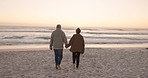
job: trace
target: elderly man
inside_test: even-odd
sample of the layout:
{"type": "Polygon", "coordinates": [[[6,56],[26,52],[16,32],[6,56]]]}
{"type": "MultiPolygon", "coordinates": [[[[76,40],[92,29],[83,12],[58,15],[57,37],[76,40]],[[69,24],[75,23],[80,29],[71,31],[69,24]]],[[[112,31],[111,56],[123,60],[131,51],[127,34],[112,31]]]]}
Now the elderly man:
{"type": "Polygon", "coordinates": [[[61,69],[60,65],[63,57],[63,48],[64,42],[66,46],[67,42],[67,39],[65,33],[62,31],[61,26],[62,25],[58,24],[55,31],[52,32],[50,42],[50,49],[51,51],[53,47],[55,56],[56,69],[61,69]]]}

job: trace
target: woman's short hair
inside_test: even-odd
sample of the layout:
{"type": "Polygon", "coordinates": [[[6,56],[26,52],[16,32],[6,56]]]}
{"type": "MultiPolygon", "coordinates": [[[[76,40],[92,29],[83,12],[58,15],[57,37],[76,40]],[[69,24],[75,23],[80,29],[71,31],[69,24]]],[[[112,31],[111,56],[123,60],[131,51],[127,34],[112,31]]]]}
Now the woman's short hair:
{"type": "Polygon", "coordinates": [[[81,32],[80,28],[77,28],[76,31],[77,35],[78,34],[81,32]]]}

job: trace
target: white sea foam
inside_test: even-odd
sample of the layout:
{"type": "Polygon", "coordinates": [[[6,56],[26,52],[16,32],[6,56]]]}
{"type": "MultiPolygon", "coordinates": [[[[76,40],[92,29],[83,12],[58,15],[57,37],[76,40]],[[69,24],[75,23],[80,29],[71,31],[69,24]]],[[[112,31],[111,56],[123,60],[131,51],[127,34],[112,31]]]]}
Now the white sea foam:
{"type": "MultiPolygon", "coordinates": [[[[148,42],[148,30],[146,29],[128,29],[92,29],[86,28],[88,29],[82,29],[82,33],[80,33],[84,36],[85,42],[88,46],[89,44],[94,45],[100,45],[104,44],[108,45],[113,44],[120,44],[122,47],[122,44],[139,44],[139,45],[143,44],[147,44],[148,42]]],[[[49,27],[45,28],[33,27],[0,27],[0,44],[1,46],[12,45],[12,46],[15,45],[48,45],[49,43],[51,32],[55,30],[54,29],[49,27]]],[[[69,41],[73,34],[75,34],[75,29],[63,29],[69,41]]]]}

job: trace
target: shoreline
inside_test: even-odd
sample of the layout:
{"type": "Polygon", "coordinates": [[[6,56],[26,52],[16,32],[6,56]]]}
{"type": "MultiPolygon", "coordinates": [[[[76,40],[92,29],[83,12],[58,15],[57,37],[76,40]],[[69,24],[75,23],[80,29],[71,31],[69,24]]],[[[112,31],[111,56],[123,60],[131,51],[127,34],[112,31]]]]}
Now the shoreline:
{"type": "MultiPolygon", "coordinates": [[[[148,48],[148,44],[147,43],[145,44],[100,44],[102,45],[98,44],[86,44],[85,48],[87,49],[88,48],[94,49],[92,48],[96,49],[103,48],[148,48]]],[[[31,49],[29,50],[34,49],[45,50],[49,50],[49,45],[8,45],[4,46],[0,46],[0,50],[24,50],[29,49],[27,50],[31,49]]],[[[64,49],[66,49],[65,46],[64,49]]]]}

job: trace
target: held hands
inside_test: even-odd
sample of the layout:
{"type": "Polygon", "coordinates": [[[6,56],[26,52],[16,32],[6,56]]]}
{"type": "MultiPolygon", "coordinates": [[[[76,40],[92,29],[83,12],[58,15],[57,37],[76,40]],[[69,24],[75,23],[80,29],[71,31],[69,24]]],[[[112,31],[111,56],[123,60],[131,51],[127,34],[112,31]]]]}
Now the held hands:
{"type": "MultiPolygon", "coordinates": [[[[68,48],[69,47],[68,43],[66,46],[65,44],[65,48],[68,48]]],[[[52,47],[49,46],[50,50],[52,50],[52,47]]]]}
{"type": "Polygon", "coordinates": [[[65,44],[65,48],[68,48],[69,47],[68,43],[66,46],[65,44]]]}

